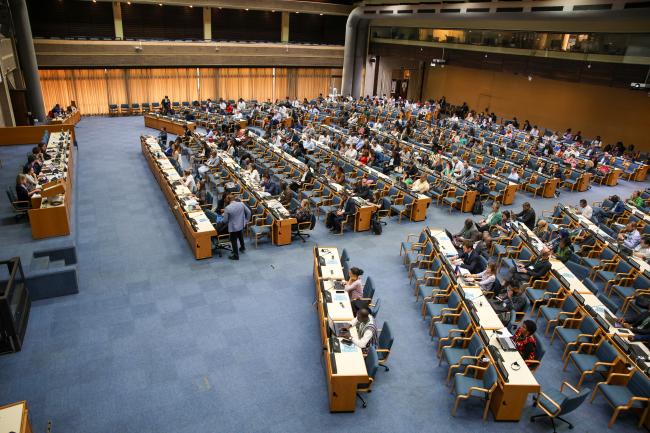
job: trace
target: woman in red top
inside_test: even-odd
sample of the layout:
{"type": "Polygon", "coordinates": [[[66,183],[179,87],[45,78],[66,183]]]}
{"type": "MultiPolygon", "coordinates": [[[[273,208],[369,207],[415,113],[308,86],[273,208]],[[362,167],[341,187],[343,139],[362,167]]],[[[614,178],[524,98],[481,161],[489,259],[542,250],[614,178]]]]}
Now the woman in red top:
{"type": "Polygon", "coordinates": [[[525,320],[521,327],[518,328],[513,337],[514,344],[528,366],[530,361],[536,360],[537,350],[537,342],[534,334],[537,328],[535,322],[529,320],[525,320]]]}
{"type": "Polygon", "coordinates": [[[367,165],[369,161],[370,156],[369,155],[369,151],[366,149],[364,149],[360,158],[359,157],[359,162],[365,165],[367,165]]]}

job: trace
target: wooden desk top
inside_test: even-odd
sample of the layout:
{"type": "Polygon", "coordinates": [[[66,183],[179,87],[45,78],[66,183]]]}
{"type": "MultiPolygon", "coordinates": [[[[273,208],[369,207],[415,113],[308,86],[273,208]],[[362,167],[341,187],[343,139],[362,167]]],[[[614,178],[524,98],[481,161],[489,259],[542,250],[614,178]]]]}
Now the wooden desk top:
{"type": "MultiPolygon", "coordinates": [[[[347,292],[337,293],[334,287],[334,280],[322,280],[322,285],[323,289],[329,291],[332,297],[332,302],[327,302],[327,308],[328,318],[334,322],[342,322],[340,321],[348,322],[354,319],[354,315],[352,311],[351,301],[347,292]]],[[[322,302],[325,302],[324,298],[322,302]]]]}
{"type": "MultiPolygon", "coordinates": [[[[365,360],[362,352],[360,348],[353,344],[348,346],[343,343],[341,338],[338,337],[341,349],[341,352],[333,354],[336,361],[337,373],[333,376],[367,376],[367,372],[365,364],[365,360]]],[[[356,335],[357,332],[355,327],[350,328],[350,334],[356,335]]],[[[328,342],[328,352],[332,352],[328,342]]]]}
{"type": "MultiPolygon", "coordinates": [[[[487,331],[489,343],[494,346],[503,358],[503,364],[508,374],[508,379],[507,384],[513,386],[520,386],[535,387],[539,388],[539,385],[535,377],[526,364],[521,355],[518,351],[504,351],[496,339],[501,336],[494,331],[487,331]]],[[[499,330],[502,332],[502,336],[511,336],[510,332],[503,328],[499,330]]]]}
{"type": "Polygon", "coordinates": [[[479,326],[486,330],[494,330],[503,328],[503,324],[498,315],[494,310],[488,300],[483,294],[470,300],[468,303],[470,303],[475,307],[477,315],[480,321],[479,326]]]}
{"type": "Polygon", "coordinates": [[[0,432],[5,433],[13,432],[17,433],[21,432],[23,413],[26,408],[25,402],[18,402],[1,408],[0,409],[0,432]]]}

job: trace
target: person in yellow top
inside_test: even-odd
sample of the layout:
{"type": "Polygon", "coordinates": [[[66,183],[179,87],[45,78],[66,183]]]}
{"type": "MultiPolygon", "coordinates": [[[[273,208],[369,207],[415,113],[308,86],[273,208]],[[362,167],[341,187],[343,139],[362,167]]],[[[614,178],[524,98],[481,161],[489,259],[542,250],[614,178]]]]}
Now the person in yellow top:
{"type": "Polygon", "coordinates": [[[430,186],[428,182],[426,173],[422,172],[419,177],[411,186],[411,190],[415,192],[423,194],[429,191],[430,186]]]}

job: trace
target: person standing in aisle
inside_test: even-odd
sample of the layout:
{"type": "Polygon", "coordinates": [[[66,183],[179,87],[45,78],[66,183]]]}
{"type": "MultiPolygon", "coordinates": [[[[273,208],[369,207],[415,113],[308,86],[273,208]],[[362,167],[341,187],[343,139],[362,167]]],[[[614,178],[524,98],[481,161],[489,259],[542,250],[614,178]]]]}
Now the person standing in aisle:
{"type": "Polygon", "coordinates": [[[228,230],[233,253],[228,258],[232,260],[239,260],[239,251],[244,252],[245,250],[243,231],[247,224],[251,216],[251,212],[247,206],[240,202],[238,197],[230,194],[226,197],[226,202],[227,204],[223,211],[224,217],[224,222],[228,224],[228,230]],[[238,250],[238,240],[240,248],[238,250]]]}

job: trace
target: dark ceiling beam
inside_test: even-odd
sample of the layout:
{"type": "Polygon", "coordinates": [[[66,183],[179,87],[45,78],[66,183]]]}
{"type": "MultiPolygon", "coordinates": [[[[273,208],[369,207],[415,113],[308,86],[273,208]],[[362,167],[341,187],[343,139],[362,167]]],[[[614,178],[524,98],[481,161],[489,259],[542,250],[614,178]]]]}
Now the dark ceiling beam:
{"type": "MultiPolygon", "coordinates": [[[[312,14],[341,15],[348,15],[354,6],[336,4],[305,1],[283,0],[194,0],[130,0],[131,3],[155,5],[163,4],[169,6],[191,6],[199,8],[204,7],[216,8],[237,9],[263,10],[267,11],[274,10],[277,12],[296,12],[312,14]]],[[[118,0],[122,3],[127,3],[127,0],[118,0]]],[[[112,2],[112,0],[97,0],[99,1],[112,2]]]]}

